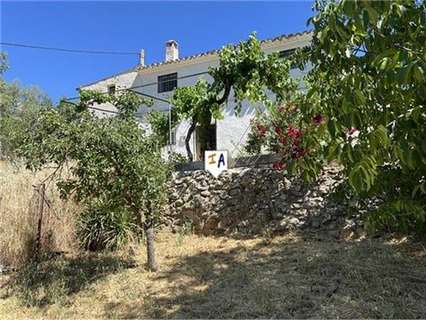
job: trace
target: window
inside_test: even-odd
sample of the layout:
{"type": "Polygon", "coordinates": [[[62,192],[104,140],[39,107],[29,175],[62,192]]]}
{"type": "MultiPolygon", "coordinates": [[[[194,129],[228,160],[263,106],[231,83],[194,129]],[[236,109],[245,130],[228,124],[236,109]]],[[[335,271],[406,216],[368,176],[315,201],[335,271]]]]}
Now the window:
{"type": "Polygon", "coordinates": [[[111,85],[109,86],[108,87],[108,94],[113,95],[115,94],[116,90],[116,85],[111,85]]]}
{"type": "MultiPolygon", "coordinates": [[[[297,50],[295,49],[287,49],[289,50],[284,50],[279,52],[280,59],[281,58],[291,58],[291,57],[294,53],[297,50]]],[[[291,69],[293,69],[297,67],[295,63],[293,62],[291,65],[291,69]]]]}
{"type": "Polygon", "coordinates": [[[171,74],[163,75],[158,77],[158,93],[167,92],[174,90],[176,87],[177,89],[177,73],[173,73],[171,74]]]}
{"type": "Polygon", "coordinates": [[[282,58],[287,58],[291,56],[295,51],[297,49],[287,49],[289,50],[284,50],[279,52],[279,56],[282,58]]]}

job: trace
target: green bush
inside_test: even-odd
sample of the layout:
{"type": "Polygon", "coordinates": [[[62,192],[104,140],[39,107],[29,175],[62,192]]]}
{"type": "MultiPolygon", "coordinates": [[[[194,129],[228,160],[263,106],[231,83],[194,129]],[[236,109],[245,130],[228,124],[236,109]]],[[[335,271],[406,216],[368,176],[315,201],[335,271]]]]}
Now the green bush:
{"type": "Polygon", "coordinates": [[[135,235],[138,230],[136,225],[133,221],[131,212],[118,208],[117,209],[105,208],[101,206],[93,206],[82,213],[79,218],[77,233],[78,238],[84,248],[91,251],[97,251],[105,249],[110,250],[121,247],[135,238],[135,235]]]}

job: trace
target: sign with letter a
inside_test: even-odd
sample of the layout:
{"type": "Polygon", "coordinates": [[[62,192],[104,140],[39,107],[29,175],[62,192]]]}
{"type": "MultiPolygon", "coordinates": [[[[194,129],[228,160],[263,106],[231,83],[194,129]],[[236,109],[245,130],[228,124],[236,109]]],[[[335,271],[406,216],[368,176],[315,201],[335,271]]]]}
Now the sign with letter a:
{"type": "Polygon", "coordinates": [[[205,151],[205,170],[209,171],[213,176],[218,177],[220,173],[228,168],[228,152],[226,151],[205,151]]]}

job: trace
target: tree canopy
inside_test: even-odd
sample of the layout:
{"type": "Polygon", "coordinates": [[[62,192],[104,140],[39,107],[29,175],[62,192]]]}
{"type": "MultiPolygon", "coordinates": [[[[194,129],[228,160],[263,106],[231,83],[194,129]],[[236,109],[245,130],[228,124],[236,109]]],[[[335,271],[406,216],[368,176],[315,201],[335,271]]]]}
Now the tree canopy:
{"type": "Polygon", "coordinates": [[[84,212],[81,217],[79,233],[85,247],[89,249],[113,248],[128,240],[130,236],[145,234],[147,241],[149,267],[153,270],[157,268],[153,245],[154,228],[161,222],[161,207],[166,199],[164,191],[165,183],[169,177],[167,164],[161,157],[159,144],[144,132],[133,115],[141,104],[151,103],[127,91],[118,95],[105,95],[93,92],[82,91],[78,105],[63,101],[57,109],[53,109],[43,112],[35,126],[24,138],[18,151],[19,155],[25,159],[28,167],[36,171],[47,165],[56,165],[57,185],[63,198],[71,198],[83,205],[84,212]],[[98,117],[91,112],[88,107],[96,103],[112,103],[119,111],[116,117],[98,117]],[[61,172],[67,167],[67,174],[61,172]]]}
{"type": "MultiPolygon", "coordinates": [[[[401,230],[426,229],[426,114],[425,110],[426,96],[426,20],[426,6],[424,2],[412,1],[344,1],[335,2],[316,2],[316,13],[310,20],[314,28],[312,44],[297,54],[299,67],[311,66],[304,80],[306,87],[306,92],[293,99],[292,108],[283,108],[259,120],[262,127],[262,120],[273,133],[263,136],[270,137],[268,144],[275,144],[283,155],[282,167],[285,163],[291,171],[300,173],[309,179],[314,179],[326,160],[338,160],[344,167],[349,183],[359,196],[378,197],[384,203],[370,218],[371,225],[380,228],[392,225],[401,230]],[[303,156],[293,156],[288,146],[289,140],[293,146],[297,135],[297,149],[303,148],[303,156]]],[[[252,134],[252,141],[259,141],[259,127],[252,134]]]]}
{"type": "Polygon", "coordinates": [[[2,52],[0,55],[0,158],[15,159],[14,151],[18,145],[23,133],[33,125],[37,118],[38,113],[42,110],[50,109],[53,105],[49,97],[36,87],[25,88],[17,82],[7,82],[4,78],[3,74],[7,71],[8,67],[6,54],[2,52]]]}

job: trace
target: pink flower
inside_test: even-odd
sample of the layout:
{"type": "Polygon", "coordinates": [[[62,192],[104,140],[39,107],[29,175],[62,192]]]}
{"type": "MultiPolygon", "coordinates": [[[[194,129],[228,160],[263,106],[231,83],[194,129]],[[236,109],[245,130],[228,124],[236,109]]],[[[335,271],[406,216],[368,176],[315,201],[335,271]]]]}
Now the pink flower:
{"type": "Polygon", "coordinates": [[[281,144],[285,145],[287,142],[287,141],[286,137],[282,136],[280,136],[279,140],[281,144]]]}
{"type": "Polygon", "coordinates": [[[324,119],[324,118],[322,114],[318,114],[314,116],[313,120],[314,124],[319,125],[323,123],[324,119]]]}
{"type": "Polygon", "coordinates": [[[277,127],[275,127],[275,130],[276,134],[280,136],[282,133],[281,128],[277,127]]]}
{"type": "Polygon", "coordinates": [[[348,135],[351,136],[355,136],[359,135],[359,130],[356,128],[352,127],[348,132],[348,135]]]}
{"type": "Polygon", "coordinates": [[[359,139],[360,131],[356,128],[352,127],[351,129],[347,131],[346,136],[347,140],[350,142],[351,146],[354,146],[358,144],[359,143],[359,139]]]}
{"type": "Polygon", "coordinates": [[[279,162],[275,162],[273,165],[273,169],[280,170],[281,170],[285,169],[287,165],[285,165],[287,164],[281,161],[277,161],[279,162]]]}
{"type": "Polygon", "coordinates": [[[289,136],[294,139],[296,139],[300,137],[301,135],[301,133],[299,129],[295,128],[294,127],[290,125],[287,130],[287,132],[288,136],[289,136]]]}

